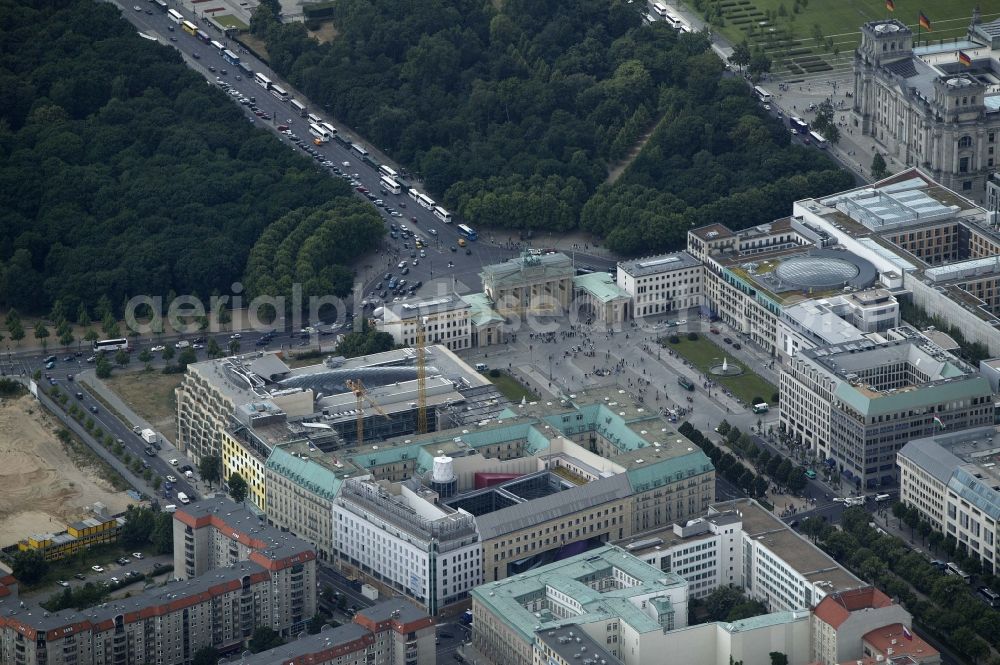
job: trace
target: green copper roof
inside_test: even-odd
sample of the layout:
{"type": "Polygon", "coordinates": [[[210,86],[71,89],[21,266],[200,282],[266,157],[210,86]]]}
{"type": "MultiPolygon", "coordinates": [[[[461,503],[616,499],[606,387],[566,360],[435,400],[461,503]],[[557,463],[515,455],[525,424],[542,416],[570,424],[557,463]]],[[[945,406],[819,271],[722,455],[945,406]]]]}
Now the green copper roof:
{"type": "Polygon", "coordinates": [[[610,302],[616,300],[626,300],[630,299],[629,294],[617,285],[613,277],[609,274],[605,272],[596,272],[588,274],[582,275],[574,277],[574,287],[585,290],[598,300],[604,303],[610,302]]]}
{"type": "Polygon", "coordinates": [[[497,313],[493,308],[490,300],[485,293],[477,293],[459,296],[471,307],[471,321],[474,326],[479,327],[492,323],[499,323],[504,321],[504,318],[497,313]]]}
{"type": "Polygon", "coordinates": [[[916,408],[952,401],[991,394],[991,390],[988,380],[980,376],[970,376],[965,379],[933,383],[907,390],[902,390],[889,393],[874,393],[868,390],[862,390],[845,382],[839,383],[834,395],[856,411],[867,416],[874,416],[901,412],[916,408]]]}
{"type": "MultiPolygon", "coordinates": [[[[337,473],[312,459],[292,455],[281,446],[277,446],[272,451],[266,463],[267,468],[285,477],[315,494],[331,501],[336,498],[342,483],[337,473]]],[[[346,477],[349,473],[342,474],[346,477]]]]}

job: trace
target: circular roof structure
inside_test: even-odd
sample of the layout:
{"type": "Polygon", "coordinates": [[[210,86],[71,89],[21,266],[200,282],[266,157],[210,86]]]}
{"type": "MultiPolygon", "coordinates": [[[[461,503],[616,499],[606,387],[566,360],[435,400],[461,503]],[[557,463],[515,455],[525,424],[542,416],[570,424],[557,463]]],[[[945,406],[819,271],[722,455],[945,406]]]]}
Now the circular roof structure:
{"type": "Polygon", "coordinates": [[[783,283],[803,288],[811,288],[826,289],[846,285],[856,278],[861,272],[860,268],[854,262],[837,257],[821,256],[802,256],[791,258],[781,263],[776,269],[777,276],[783,283]]]}

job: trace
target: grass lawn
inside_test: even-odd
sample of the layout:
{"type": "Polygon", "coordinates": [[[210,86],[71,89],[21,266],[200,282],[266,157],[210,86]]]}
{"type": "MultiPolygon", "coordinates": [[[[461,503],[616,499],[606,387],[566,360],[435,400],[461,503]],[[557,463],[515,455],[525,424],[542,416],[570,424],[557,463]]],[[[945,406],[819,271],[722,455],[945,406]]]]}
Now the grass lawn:
{"type": "Polygon", "coordinates": [[[744,371],[743,375],[732,377],[712,377],[718,384],[723,386],[749,406],[755,397],[760,397],[770,403],[778,389],[754,373],[742,362],[736,360],[722,348],[714,344],[709,338],[701,336],[695,341],[691,341],[681,334],[678,344],[670,344],[665,337],[662,341],[664,347],[675,351],[694,365],[704,374],[709,375],[709,368],[722,362],[723,357],[728,358],[728,364],[741,367],[744,371]]]}
{"type": "MultiPolygon", "coordinates": [[[[775,74],[806,76],[829,71],[834,64],[842,67],[849,64],[854,48],[860,43],[860,27],[867,21],[892,17],[908,25],[916,34],[919,6],[898,4],[895,13],[887,12],[884,0],[844,0],[840,2],[825,0],[812,0],[794,12],[795,0],[720,0],[717,4],[722,14],[721,27],[717,17],[712,17],[713,29],[720,32],[733,44],[747,40],[750,44],[763,46],[773,60],[772,70],[775,74]],[[823,41],[816,39],[818,29],[823,41]]],[[[922,8],[932,24],[933,31],[920,30],[920,44],[948,41],[964,36],[977,0],[939,0],[922,8]]],[[[982,18],[987,21],[998,16],[987,9],[982,18]]],[[[689,8],[696,3],[688,0],[689,8]]]]}
{"type": "Polygon", "coordinates": [[[494,383],[499,391],[510,401],[515,404],[521,403],[523,397],[529,402],[538,400],[538,396],[525,388],[516,380],[508,374],[502,372],[496,377],[486,375],[489,380],[494,383]]]}
{"type": "Polygon", "coordinates": [[[249,31],[249,26],[231,14],[226,14],[224,15],[214,15],[213,18],[221,25],[227,28],[235,28],[241,31],[249,31]]]}
{"type": "Polygon", "coordinates": [[[176,405],[174,390],[182,380],[185,374],[163,374],[157,371],[145,371],[124,373],[117,371],[105,382],[133,410],[149,422],[170,441],[176,441],[176,405]]]}

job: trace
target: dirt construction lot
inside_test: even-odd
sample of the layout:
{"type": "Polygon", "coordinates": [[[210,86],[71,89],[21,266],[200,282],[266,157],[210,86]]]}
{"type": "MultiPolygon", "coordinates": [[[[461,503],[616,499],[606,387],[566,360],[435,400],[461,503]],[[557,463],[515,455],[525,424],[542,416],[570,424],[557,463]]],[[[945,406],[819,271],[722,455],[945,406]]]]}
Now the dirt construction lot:
{"type": "Polygon", "coordinates": [[[88,459],[75,453],[55,436],[59,423],[30,396],[0,400],[0,521],[0,545],[6,546],[32,534],[64,530],[67,524],[85,516],[86,507],[98,501],[104,503],[112,514],[123,511],[132,500],[123,492],[114,490],[110,483],[99,477],[96,466],[91,466],[88,459]]]}

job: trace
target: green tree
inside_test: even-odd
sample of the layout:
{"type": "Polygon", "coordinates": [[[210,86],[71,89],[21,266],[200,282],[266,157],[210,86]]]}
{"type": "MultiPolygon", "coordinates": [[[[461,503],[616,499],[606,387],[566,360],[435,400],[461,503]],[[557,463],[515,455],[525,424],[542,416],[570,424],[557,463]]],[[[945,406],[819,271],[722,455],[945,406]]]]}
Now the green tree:
{"type": "Polygon", "coordinates": [[[752,55],[750,47],[747,41],[743,40],[743,41],[734,46],[732,55],[729,58],[730,64],[737,66],[741,72],[750,64],[752,55]]]}
{"type": "Polygon", "coordinates": [[[213,337],[208,340],[206,352],[209,358],[218,358],[222,356],[222,351],[216,339],[213,337]]]}
{"type": "Polygon", "coordinates": [[[141,546],[149,542],[155,523],[155,514],[150,508],[140,507],[130,505],[126,510],[125,523],[122,529],[121,540],[122,544],[129,548],[141,546]]]}
{"type": "Polygon", "coordinates": [[[187,367],[187,365],[197,362],[197,356],[195,351],[192,347],[183,348],[178,355],[177,362],[178,366],[183,369],[187,367]]]}
{"type": "Polygon", "coordinates": [[[113,369],[111,363],[102,357],[97,361],[96,368],[96,374],[98,378],[105,379],[110,377],[113,369]]]}
{"type": "Polygon", "coordinates": [[[205,646],[200,648],[194,653],[191,665],[217,665],[220,656],[217,650],[211,646],[205,646]]]}
{"type": "Polygon", "coordinates": [[[729,431],[731,427],[727,420],[724,419],[717,427],[716,430],[720,435],[725,436],[729,431]]]}
{"type": "Polygon", "coordinates": [[[128,365],[130,360],[129,354],[123,349],[119,349],[115,355],[115,361],[120,367],[124,367],[128,365]]]}
{"type": "Polygon", "coordinates": [[[230,355],[237,355],[240,350],[240,341],[237,339],[231,339],[228,344],[228,347],[230,355]]]}
{"type": "Polygon", "coordinates": [[[75,338],[71,331],[67,329],[60,334],[59,341],[61,345],[65,348],[67,348],[72,345],[75,340],[75,338]]]}
{"type": "Polygon", "coordinates": [[[372,354],[390,350],[394,347],[394,340],[390,334],[378,331],[363,319],[360,331],[349,333],[343,336],[336,348],[337,353],[346,357],[353,357],[372,354]]]}
{"type": "Polygon", "coordinates": [[[259,653],[284,644],[284,641],[278,633],[272,629],[266,626],[258,626],[254,631],[249,641],[248,648],[252,653],[259,653]]]}
{"type": "Polygon", "coordinates": [[[48,571],[49,565],[45,560],[43,554],[38,550],[17,551],[13,556],[11,568],[14,576],[22,583],[30,586],[35,584],[40,581],[48,571]]]}
{"type": "MultiPolygon", "coordinates": [[[[150,537],[150,541],[156,554],[170,554],[173,550],[173,523],[172,514],[165,512],[161,512],[156,514],[154,527],[150,537]]],[[[159,481],[159,475],[155,480],[159,481]]]]}
{"type": "Polygon", "coordinates": [[[161,354],[161,355],[164,360],[169,362],[175,355],[174,346],[167,344],[161,354]]]}
{"type": "Polygon", "coordinates": [[[319,633],[322,628],[326,623],[326,621],[322,615],[317,613],[310,620],[307,625],[307,633],[313,635],[319,633]]]}
{"type": "Polygon", "coordinates": [[[202,479],[210,485],[221,480],[222,463],[221,458],[217,455],[204,455],[201,459],[198,465],[199,473],[202,479]]]}
{"type": "Polygon", "coordinates": [[[148,364],[152,361],[153,357],[151,352],[147,349],[144,348],[140,353],[138,357],[141,362],[148,364]]]}
{"type": "Polygon", "coordinates": [[[779,652],[775,651],[769,653],[771,665],[789,665],[789,660],[786,654],[779,652]]]}
{"type": "Polygon", "coordinates": [[[20,342],[25,336],[25,332],[21,322],[18,320],[8,324],[8,331],[9,331],[11,340],[14,341],[17,346],[19,346],[20,342]]]}
{"type": "Polygon", "coordinates": [[[229,476],[228,483],[230,496],[236,503],[243,503],[248,495],[249,491],[248,484],[239,472],[234,472],[229,476]]]}
{"type": "Polygon", "coordinates": [[[34,329],[34,337],[41,341],[43,348],[47,347],[47,339],[50,335],[48,328],[40,320],[36,325],[34,329]]]}
{"type": "Polygon", "coordinates": [[[91,323],[91,320],[85,303],[81,301],[78,306],[76,321],[78,326],[85,329],[89,327],[91,323]]]}
{"type": "Polygon", "coordinates": [[[870,170],[872,176],[874,180],[880,180],[888,176],[889,174],[885,160],[880,153],[876,152],[873,158],[870,170]]]}
{"type": "Polygon", "coordinates": [[[88,328],[84,336],[85,340],[91,343],[98,340],[99,336],[97,332],[91,328],[88,328]]]}

